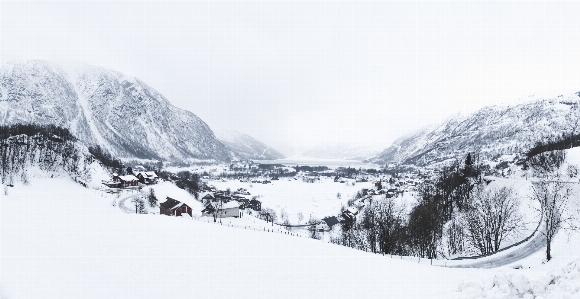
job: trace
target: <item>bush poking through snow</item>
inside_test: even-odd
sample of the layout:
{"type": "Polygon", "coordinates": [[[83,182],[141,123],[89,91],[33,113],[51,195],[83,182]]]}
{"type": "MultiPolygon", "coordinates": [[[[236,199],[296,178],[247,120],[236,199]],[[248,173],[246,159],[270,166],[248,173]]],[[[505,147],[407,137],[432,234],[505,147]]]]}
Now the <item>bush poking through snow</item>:
{"type": "Polygon", "coordinates": [[[513,298],[580,298],[580,259],[576,259],[560,269],[554,270],[534,280],[531,280],[523,274],[517,273],[506,273],[502,271],[495,275],[492,281],[468,282],[462,282],[459,286],[458,290],[466,294],[465,298],[504,298],[508,299],[513,298]]]}

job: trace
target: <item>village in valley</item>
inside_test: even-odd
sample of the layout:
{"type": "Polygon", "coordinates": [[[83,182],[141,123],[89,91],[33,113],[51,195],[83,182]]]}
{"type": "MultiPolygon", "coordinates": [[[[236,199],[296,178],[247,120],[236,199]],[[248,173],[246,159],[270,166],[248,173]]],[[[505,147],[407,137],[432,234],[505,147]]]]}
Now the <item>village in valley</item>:
{"type": "MultiPolygon", "coordinates": [[[[228,225],[240,228],[257,228],[270,231],[274,230],[329,241],[335,227],[353,225],[357,220],[357,215],[372,201],[380,202],[390,198],[408,211],[418,203],[417,188],[425,184],[435,184],[441,170],[435,166],[426,167],[392,164],[382,168],[377,165],[368,164],[367,168],[338,166],[307,166],[275,164],[261,164],[259,160],[238,160],[226,165],[202,165],[186,167],[170,166],[162,170],[149,170],[141,165],[120,169],[125,175],[114,173],[109,180],[103,180],[100,190],[110,193],[130,194],[116,203],[120,209],[128,213],[163,215],[221,224],[227,220],[228,225]],[[185,183],[182,173],[190,181],[189,185],[185,183]]],[[[503,177],[517,171],[518,156],[509,155],[499,157],[485,165],[485,175],[503,177]]]]}

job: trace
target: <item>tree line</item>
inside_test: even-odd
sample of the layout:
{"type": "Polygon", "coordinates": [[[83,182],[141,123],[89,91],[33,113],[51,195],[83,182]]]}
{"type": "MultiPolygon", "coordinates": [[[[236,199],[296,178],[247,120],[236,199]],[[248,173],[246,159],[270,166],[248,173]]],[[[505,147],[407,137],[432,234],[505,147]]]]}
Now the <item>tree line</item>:
{"type": "Polygon", "coordinates": [[[3,184],[11,185],[17,178],[26,184],[28,180],[26,168],[30,166],[36,166],[47,172],[55,172],[63,170],[75,178],[86,180],[90,174],[86,169],[88,165],[92,163],[93,159],[67,129],[52,125],[19,124],[8,126],[0,126],[0,170],[1,180],[3,184]]]}
{"type": "Polygon", "coordinates": [[[369,196],[355,223],[343,223],[341,234],[330,239],[334,243],[376,253],[416,256],[426,258],[448,257],[470,251],[481,254],[497,251],[505,240],[517,233],[522,218],[519,212],[518,200],[510,188],[488,188],[480,173],[484,167],[469,153],[465,160],[443,168],[434,183],[424,183],[418,187],[416,198],[418,203],[411,207],[400,204],[393,198],[384,198],[376,200],[369,196]]]}

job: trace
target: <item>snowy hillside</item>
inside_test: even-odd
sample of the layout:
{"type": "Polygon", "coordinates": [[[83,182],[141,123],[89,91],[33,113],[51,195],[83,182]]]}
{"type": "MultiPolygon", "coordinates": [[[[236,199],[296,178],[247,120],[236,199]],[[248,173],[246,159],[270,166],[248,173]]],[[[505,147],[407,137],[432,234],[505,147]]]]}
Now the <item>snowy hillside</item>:
{"type": "MultiPolygon", "coordinates": [[[[17,184],[0,194],[0,233],[1,255],[0,298],[265,298],[373,298],[384,296],[392,298],[528,298],[532,294],[546,298],[577,298],[579,278],[578,246],[580,234],[559,234],[554,247],[555,258],[550,263],[542,264],[543,251],[517,263],[520,269],[510,266],[491,269],[451,268],[430,265],[428,260],[418,263],[416,259],[377,255],[316,240],[280,233],[229,227],[202,220],[158,215],[126,214],[110,203],[120,201],[120,197],[83,187],[65,178],[48,179],[32,177],[28,185],[17,184]],[[13,213],[27,206],[27,213],[13,213]]],[[[163,185],[156,188],[157,194],[192,201],[182,190],[163,185]]]]}
{"type": "Polygon", "coordinates": [[[228,147],[234,153],[245,159],[272,160],[286,158],[283,154],[279,152],[267,145],[246,134],[234,130],[216,129],[214,132],[219,141],[228,147]]]}
{"type": "Polygon", "coordinates": [[[315,240],[274,233],[233,228],[205,222],[166,216],[126,214],[111,205],[112,195],[81,187],[66,179],[40,179],[31,181],[29,186],[17,185],[1,196],[1,257],[2,272],[0,284],[2,298],[369,298],[381,294],[388,294],[390,298],[458,298],[457,287],[463,278],[476,275],[490,279],[492,274],[475,269],[454,269],[438,267],[380,256],[315,240]],[[25,213],[13,213],[24,206],[29,207],[25,213]],[[56,184],[61,188],[50,188],[56,184]]]}
{"type": "Polygon", "coordinates": [[[230,155],[226,147],[216,139],[211,129],[193,113],[175,107],[159,93],[138,79],[107,69],[85,65],[65,70],[52,63],[38,60],[4,63],[0,69],[0,124],[29,123],[55,124],[70,129],[72,133],[87,145],[99,144],[116,156],[123,159],[149,159],[175,161],[215,160],[224,161],[229,159],[230,155]]]}
{"type": "Polygon", "coordinates": [[[384,163],[399,162],[420,165],[427,165],[456,157],[463,158],[467,152],[474,152],[479,153],[482,159],[491,159],[497,155],[524,152],[545,138],[559,137],[563,134],[578,133],[578,128],[580,92],[567,96],[561,96],[554,99],[534,99],[520,104],[505,106],[491,106],[483,108],[469,116],[459,115],[451,117],[440,124],[427,127],[413,134],[399,138],[388,148],[370,160],[376,163],[384,163]]]}

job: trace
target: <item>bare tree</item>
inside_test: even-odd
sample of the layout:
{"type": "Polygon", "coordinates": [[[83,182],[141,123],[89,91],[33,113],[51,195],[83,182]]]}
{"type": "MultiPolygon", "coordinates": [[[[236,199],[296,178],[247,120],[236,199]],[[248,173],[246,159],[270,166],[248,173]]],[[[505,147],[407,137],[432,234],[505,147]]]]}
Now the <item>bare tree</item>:
{"type": "Polygon", "coordinates": [[[147,212],[144,200],[139,196],[135,196],[137,197],[133,197],[131,201],[134,205],[136,214],[146,214],[147,212]]]}
{"type": "Polygon", "coordinates": [[[444,242],[446,252],[448,256],[464,253],[467,249],[468,239],[468,235],[465,228],[464,218],[461,213],[459,216],[454,216],[444,227],[443,232],[444,238],[444,242]]]}
{"type": "Polygon", "coordinates": [[[319,234],[318,226],[321,222],[321,220],[311,217],[310,218],[307,224],[311,225],[308,227],[310,237],[314,239],[320,240],[322,237],[320,233],[319,234]]]}
{"type": "Polygon", "coordinates": [[[551,247],[553,239],[556,234],[561,228],[568,229],[576,229],[578,228],[575,222],[577,213],[571,209],[575,208],[571,204],[570,199],[572,188],[570,183],[562,181],[560,175],[556,172],[550,177],[543,178],[534,184],[533,189],[534,197],[540,202],[541,208],[543,227],[540,231],[545,237],[546,243],[546,257],[548,261],[552,259],[551,252],[551,247]]]}
{"type": "Polygon", "coordinates": [[[469,241],[473,246],[479,250],[481,254],[486,254],[498,251],[502,242],[507,238],[517,234],[522,224],[522,217],[519,211],[519,201],[514,193],[513,189],[505,187],[501,188],[491,188],[485,191],[484,186],[478,186],[472,194],[472,199],[470,206],[465,214],[469,241]]]}
{"type": "Polygon", "coordinates": [[[214,221],[215,222],[217,222],[217,218],[220,217],[220,222],[221,224],[221,219],[220,214],[223,213],[223,202],[220,198],[220,200],[214,201],[208,201],[208,205],[207,209],[210,209],[210,213],[212,214],[214,221]]]}
{"type": "Polygon", "coordinates": [[[297,215],[299,224],[301,221],[302,223],[302,221],[304,218],[303,214],[301,213],[303,212],[299,212],[297,215]]]}
{"type": "Polygon", "coordinates": [[[272,227],[275,220],[276,222],[277,217],[276,212],[273,210],[269,208],[262,208],[261,211],[258,212],[258,218],[260,218],[268,222],[272,222],[272,227]]]}
{"type": "MultiPolygon", "coordinates": [[[[578,229],[577,222],[578,207],[571,204],[570,199],[572,192],[572,184],[568,182],[564,181],[565,176],[560,167],[565,161],[566,153],[560,150],[555,150],[535,155],[529,158],[531,168],[532,168],[539,180],[533,184],[533,196],[540,204],[543,228],[539,231],[544,235],[546,242],[546,257],[548,261],[552,259],[551,252],[551,248],[553,239],[557,232],[562,228],[568,230],[574,230],[578,229]]],[[[570,166],[567,170],[567,176],[571,178],[576,175],[575,166],[570,166]]]]}

